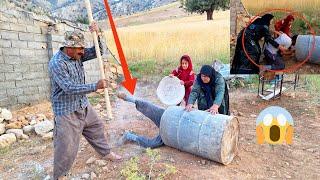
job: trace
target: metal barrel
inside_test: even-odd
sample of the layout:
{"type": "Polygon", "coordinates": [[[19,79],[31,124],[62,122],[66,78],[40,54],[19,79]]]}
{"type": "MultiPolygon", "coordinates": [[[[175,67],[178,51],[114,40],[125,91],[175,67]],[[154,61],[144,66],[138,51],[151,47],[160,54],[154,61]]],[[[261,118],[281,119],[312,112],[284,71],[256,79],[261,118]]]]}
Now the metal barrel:
{"type": "MultiPolygon", "coordinates": [[[[295,55],[298,61],[302,61],[306,59],[308,57],[309,53],[312,49],[313,44],[314,40],[312,35],[299,35],[297,38],[296,42],[295,49],[296,50],[295,55]]],[[[320,36],[315,36],[315,48],[310,58],[307,62],[318,64],[320,64],[320,36]]]]}
{"type": "Polygon", "coordinates": [[[185,111],[184,108],[177,106],[168,107],[162,116],[160,126],[160,135],[165,145],[187,152],[227,165],[232,161],[236,154],[238,141],[239,129],[239,123],[236,117],[218,114],[213,116],[209,113],[204,111],[194,110],[190,112],[185,111]]]}

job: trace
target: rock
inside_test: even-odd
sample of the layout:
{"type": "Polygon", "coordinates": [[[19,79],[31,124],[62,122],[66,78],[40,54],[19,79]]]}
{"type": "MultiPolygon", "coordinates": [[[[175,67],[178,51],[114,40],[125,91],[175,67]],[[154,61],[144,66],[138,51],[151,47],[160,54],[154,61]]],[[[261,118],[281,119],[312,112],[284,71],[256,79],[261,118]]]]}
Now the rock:
{"type": "Polygon", "coordinates": [[[91,179],[93,179],[97,178],[97,175],[93,172],[92,171],[90,175],[91,179]]]}
{"type": "Polygon", "coordinates": [[[94,163],[97,159],[97,157],[96,159],[93,155],[93,157],[90,157],[86,162],[87,165],[94,163]]]}
{"type": "Polygon", "coordinates": [[[169,161],[173,163],[175,163],[175,160],[172,158],[171,157],[169,161]]]}
{"type": "Polygon", "coordinates": [[[258,116],[254,114],[251,114],[250,117],[255,118],[258,116]]]}
{"type": "Polygon", "coordinates": [[[6,134],[10,134],[11,133],[15,134],[17,139],[22,139],[23,134],[23,130],[21,129],[8,129],[6,132],[6,134]]]}
{"type": "Polygon", "coordinates": [[[22,126],[26,126],[29,125],[29,121],[25,120],[20,121],[22,124],[22,126]]]}
{"type": "Polygon", "coordinates": [[[238,116],[243,116],[245,115],[241,112],[238,112],[238,116]]]}
{"type": "Polygon", "coordinates": [[[36,116],[35,115],[31,115],[29,114],[24,117],[29,121],[36,120],[36,116]]]}
{"type": "Polygon", "coordinates": [[[287,179],[291,179],[293,177],[289,176],[291,175],[285,174],[285,176],[287,179]]]}
{"type": "Polygon", "coordinates": [[[112,73],[117,73],[117,71],[116,67],[111,67],[110,70],[112,73]]]}
{"type": "Polygon", "coordinates": [[[206,160],[202,160],[200,161],[202,165],[206,165],[206,160]]]}
{"type": "Polygon", "coordinates": [[[5,126],[7,130],[8,129],[21,129],[22,127],[22,122],[16,121],[18,122],[13,122],[8,124],[5,126]]]}
{"type": "Polygon", "coordinates": [[[4,120],[4,118],[0,116],[0,122],[1,124],[4,120]]]}
{"type": "Polygon", "coordinates": [[[42,136],[42,139],[47,140],[52,140],[53,138],[53,132],[50,132],[42,136]]]}
{"type": "Polygon", "coordinates": [[[104,160],[96,160],[95,163],[96,164],[100,167],[107,165],[107,162],[104,160]]]}
{"type": "Polygon", "coordinates": [[[16,122],[17,120],[18,119],[13,117],[12,119],[6,121],[10,122],[8,123],[16,122]]]}
{"type": "Polygon", "coordinates": [[[98,104],[94,107],[97,109],[101,109],[103,107],[99,104],[98,104]]]}
{"type": "Polygon", "coordinates": [[[108,172],[109,170],[107,166],[105,166],[101,169],[105,172],[108,172]]]}
{"type": "Polygon", "coordinates": [[[90,175],[86,173],[82,175],[81,178],[84,179],[89,179],[90,177],[90,175]]]}
{"type": "Polygon", "coordinates": [[[29,136],[25,134],[21,134],[23,135],[19,138],[26,140],[30,139],[29,138],[29,136]]]}
{"type": "Polygon", "coordinates": [[[0,135],[4,134],[6,129],[5,128],[5,124],[0,123],[0,135]]]}
{"type": "Polygon", "coordinates": [[[26,120],[25,116],[18,116],[17,119],[18,121],[22,121],[26,120]]]}
{"type": "Polygon", "coordinates": [[[50,175],[48,175],[42,180],[50,180],[51,179],[50,175]]]}
{"type": "Polygon", "coordinates": [[[121,66],[118,66],[117,69],[117,73],[119,74],[123,74],[123,71],[121,66]]]}
{"type": "Polygon", "coordinates": [[[44,121],[39,123],[34,126],[35,128],[35,132],[39,135],[43,136],[52,130],[53,130],[54,126],[53,122],[48,120],[46,120],[44,121]]]}
{"type": "Polygon", "coordinates": [[[8,110],[6,109],[2,109],[1,114],[2,118],[4,118],[6,120],[11,120],[13,116],[12,117],[12,113],[8,110]]]}
{"type": "Polygon", "coordinates": [[[115,83],[111,83],[110,86],[114,89],[115,89],[119,86],[115,83]]]}
{"type": "Polygon", "coordinates": [[[43,114],[39,114],[35,115],[37,116],[36,120],[39,122],[43,121],[47,119],[45,115],[43,114]]]}
{"type": "Polygon", "coordinates": [[[34,127],[30,125],[26,125],[28,126],[23,127],[23,130],[24,134],[28,134],[33,132],[34,131],[34,127]]]}
{"type": "Polygon", "coordinates": [[[15,134],[11,133],[9,134],[5,134],[0,136],[0,148],[8,147],[9,146],[15,142],[17,141],[16,136],[15,134]]]}
{"type": "Polygon", "coordinates": [[[37,121],[34,119],[30,121],[30,125],[34,125],[37,124],[37,121]]]}

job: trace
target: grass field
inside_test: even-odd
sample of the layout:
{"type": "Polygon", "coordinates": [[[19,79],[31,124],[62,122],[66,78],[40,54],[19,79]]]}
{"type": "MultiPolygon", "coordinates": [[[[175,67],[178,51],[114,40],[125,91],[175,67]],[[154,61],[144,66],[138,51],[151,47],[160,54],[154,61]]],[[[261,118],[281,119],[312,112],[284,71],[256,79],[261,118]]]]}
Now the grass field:
{"type": "MultiPolygon", "coordinates": [[[[249,12],[250,14],[255,15],[264,11],[268,9],[278,8],[292,10],[304,16],[314,29],[316,32],[316,34],[320,34],[319,28],[320,26],[320,0],[259,0],[257,4],[257,0],[242,0],[243,3],[245,7],[249,12]]],[[[297,19],[296,19],[293,25],[293,33],[300,34],[304,34],[309,33],[308,28],[308,27],[304,21],[300,18],[299,18],[297,19]]],[[[285,13],[280,12],[276,13],[273,13],[277,19],[284,18],[287,14],[285,13]]]]}
{"type": "MultiPolygon", "coordinates": [[[[117,29],[122,46],[128,63],[133,74],[139,77],[146,75],[163,75],[167,74],[179,64],[180,57],[184,54],[188,54],[192,58],[195,69],[197,71],[201,65],[210,63],[215,59],[219,59],[228,64],[229,59],[228,59],[230,50],[229,45],[229,35],[230,29],[229,23],[230,15],[229,11],[221,11],[214,13],[214,21],[207,21],[205,15],[197,15],[140,25],[131,26],[119,28],[117,29]]],[[[117,52],[111,31],[107,32],[109,49],[117,55],[117,52]]]]}

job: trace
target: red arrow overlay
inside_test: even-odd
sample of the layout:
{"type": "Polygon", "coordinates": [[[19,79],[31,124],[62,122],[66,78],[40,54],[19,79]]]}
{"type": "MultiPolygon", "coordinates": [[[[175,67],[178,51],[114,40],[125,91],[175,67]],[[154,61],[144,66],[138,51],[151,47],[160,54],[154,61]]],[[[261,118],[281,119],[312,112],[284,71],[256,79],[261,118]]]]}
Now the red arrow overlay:
{"type": "Polygon", "coordinates": [[[137,80],[137,78],[132,78],[130,71],[129,71],[125,56],[124,55],[122,48],[117,32],[113,19],[109,5],[107,0],[104,0],[105,7],[108,17],[111,27],[114,38],[118,52],[120,60],[120,61],[124,75],[125,80],[122,83],[123,86],[132,94],[134,94],[135,89],[137,80]]]}

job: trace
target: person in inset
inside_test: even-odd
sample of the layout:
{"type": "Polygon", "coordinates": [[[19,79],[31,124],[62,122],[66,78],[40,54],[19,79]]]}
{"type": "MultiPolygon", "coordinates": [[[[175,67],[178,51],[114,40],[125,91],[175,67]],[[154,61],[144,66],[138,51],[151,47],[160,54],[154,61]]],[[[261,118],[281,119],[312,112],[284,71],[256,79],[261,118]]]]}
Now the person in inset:
{"type": "Polygon", "coordinates": [[[217,114],[221,114],[230,115],[229,106],[229,100],[228,89],[225,81],[223,77],[219,72],[215,71],[213,67],[209,65],[205,65],[201,67],[200,73],[197,76],[196,80],[192,88],[189,99],[188,103],[185,109],[188,111],[192,111],[193,105],[197,100],[198,109],[200,110],[207,111],[214,115],[217,114]]]}
{"type": "Polygon", "coordinates": [[[290,37],[292,37],[291,28],[292,28],[292,24],[295,19],[293,15],[288,15],[285,19],[277,21],[275,24],[275,31],[282,32],[286,34],[290,37]]]}
{"type": "MultiPolygon", "coordinates": [[[[260,65],[261,48],[259,42],[263,37],[265,43],[270,43],[274,47],[283,51],[286,49],[283,46],[278,44],[273,38],[269,30],[269,27],[274,16],[271,14],[266,14],[258,18],[251,23],[247,28],[244,34],[245,34],[244,40],[244,44],[246,51],[251,58],[256,64],[260,65]]],[[[233,74],[259,74],[259,67],[255,65],[250,61],[245,52],[242,45],[243,31],[246,29],[242,29],[238,36],[236,45],[235,54],[232,61],[230,73],[233,74]]]]}
{"type": "MultiPolygon", "coordinates": [[[[83,62],[96,58],[96,54],[95,47],[89,48],[85,48],[85,43],[84,36],[80,31],[76,30],[74,31],[69,31],[65,33],[65,41],[64,46],[50,59],[48,67],[51,85],[51,99],[54,116],[54,159],[53,178],[54,180],[64,178],[70,169],[76,157],[78,151],[81,135],[83,135],[92,147],[104,158],[110,160],[120,160],[121,156],[111,152],[104,134],[104,122],[100,119],[88,100],[86,94],[97,91],[99,89],[103,89],[107,87],[107,79],[102,79],[95,83],[86,84],[85,79],[85,73],[83,65],[83,62]]],[[[94,22],[89,30],[94,31],[98,31],[98,26],[94,22]]],[[[102,46],[99,39],[100,50],[102,46]]]]}
{"type": "MultiPolygon", "coordinates": [[[[285,69],[285,65],[282,54],[281,53],[278,49],[274,47],[269,43],[267,43],[264,52],[265,57],[267,64],[267,69],[276,70],[280,70],[285,69]]],[[[287,50],[292,45],[292,41],[290,37],[286,34],[281,32],[275,32],[278,36],[275,40],[278,44],[284,46],[287,50]]]]}
{"type": "Polygon", "coordinates": [[[179,78],[182,85],[184,85],[185,89],[185,95],[183,100],[187,103],[188,101],[191,90],[193,84],[195,79],[195,75],[193,71],[192,61],[190,57],[187,55],[183,55],[180,59],[180,66],[173,70],[169,76],[171,77],[175,76],[179,78]]]}

